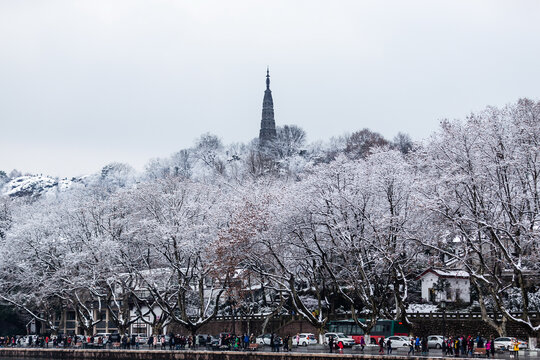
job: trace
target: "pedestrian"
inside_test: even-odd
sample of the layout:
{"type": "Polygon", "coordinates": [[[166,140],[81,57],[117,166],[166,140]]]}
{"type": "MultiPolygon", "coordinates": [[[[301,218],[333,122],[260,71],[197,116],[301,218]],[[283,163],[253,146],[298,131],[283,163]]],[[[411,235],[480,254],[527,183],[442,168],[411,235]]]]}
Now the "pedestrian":
{"type": "Polygon", "coordinates": [[[365,351],[364,350],[366,344],[365,343],[365,339],[363,335],[360,337],[360,341],[361,351],[365,351]]]}
{"type": "Polygon", "coordinates": [[[387,338],[386,344],[387,350],[387,354],[392,354],[392,342],[390,338],[388,340],[387,338]]]}
{"type": "Polygon", "coordinates": [[[273,332],[270,336],[270,344],[272,352],[276,351],[275,350],[275,340],[273,332]]]}
{"type": "Polygon", "coordinates": [[[515,358],[517,359],[519,355],[519,343],[518,341],[514,339],[512,342],[512,346],[515,358]]]}
{"type": "Polygon", "coordinates": [[[379,340],[379,354],[384,354],[384,337],[381,337],[379,340]]]}
{"type": "Polygon", "coordinates": [[[339,341],[337,344],[337,345],[339,349],[339,353],[342,354],[343,354],[343,350],[344,344],[343,346],[343,341],[339,341]]]}
{"type": "Polygon", "coordinates": [[[484,348],[484,345],[483,338],[479,336],[478,339],[477,344],[477,348],[484,348]]]}
{"type": "Polygon", "coordinates": [[[333,336],[330,336],[328,342],[329,348],[329,352],[332,353],[333,351],[334,344],[334,340],[333,336]]]}
{"type": "Polygon", "coordinates": [[[414,356],[414,352],[415,342],[414,338],[411,338],[409,346],[409,350],[407,355],[411,355],[411,353],[413,357],[414,356]]]}
{"type": "Polygon", "coordinates": [[[288,335],[286,335],[283,341],[283,350],[284,352],[288,352],[289,350],[289,340],[290,336],[288,335]]]}
{"type": "Polygon", "coordinates": [[[421,341],[422,353],[423,355],[427,355],[428,353],[429,348],[428,345],[428,341],[426,336],[424,336],[421,341]]]}
{"type": "Polygon", "coordinates": [[[291,351],[292,349],[292,336],[287,336],[288,340],[287,343],[288,341],[288,351],[291,351]]]}
{"type": "Polygon", "coordinates": [[[467,350],[468,356],[473,356],[474,342],[473,337],[469,335],[468,339],[467,340],[467,350]]]}
{"type": "Polygon", "coordinates": [[[492,342],[491,341],[487,341],[486,344],[486,348],[485,346],[486,352],[486,357],[489,358],[490,356],[491,348],[492,342]]]}

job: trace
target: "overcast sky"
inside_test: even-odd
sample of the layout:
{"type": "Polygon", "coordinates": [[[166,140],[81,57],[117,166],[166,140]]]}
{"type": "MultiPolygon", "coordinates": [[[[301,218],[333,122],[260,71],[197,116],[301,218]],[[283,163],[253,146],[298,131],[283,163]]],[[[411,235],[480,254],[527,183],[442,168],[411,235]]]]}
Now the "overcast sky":
{"type": "Polygon", "coordinates": [[[225,143],[247,142],[258,135],[267,64],[270,68],[277,125],[296,124],[305,129],[310,141],[325,139],[367,127],[391,139],[398,131],[409,133],[415,140],[421,140],[437,129],[440,118],[461,118],[488,105],[502,106],[521,97],[540,98],[540,1],[476,1],[472,0],[454,1],[367,1],[221,0],[165,1],[155,0],[95,1],[0,0],[0,170],[42,173],[57,176],[75,176],[98,171],[103,165],[115,161],[128,163],[140,170],[150,158],[163,157],[190,145],[205,131],[219,135],[225,143]]]}

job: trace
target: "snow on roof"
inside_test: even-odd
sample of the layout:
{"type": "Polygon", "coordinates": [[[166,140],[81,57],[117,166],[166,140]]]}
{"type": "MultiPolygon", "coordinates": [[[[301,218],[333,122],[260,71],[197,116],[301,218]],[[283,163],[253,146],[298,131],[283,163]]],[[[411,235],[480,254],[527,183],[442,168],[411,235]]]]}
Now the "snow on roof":
{"type": "Polygon", "coordinates": [[[439,305],[433,304],[423,304],[413,303],[408,305],[407,309],[407,313],[416,312],[422,313],[437,312],[439,311],[438,306],[439,305]]]}
{"type": "Polygon", "coordinates": [[[429,268],[423,272],[418,276],[417,280],[420,279],[429,273],[433,273],[439,277],[446,278],[469,278],[469,276],[468,272],[461,270],[446,270],[431,268],[429,268]]]}

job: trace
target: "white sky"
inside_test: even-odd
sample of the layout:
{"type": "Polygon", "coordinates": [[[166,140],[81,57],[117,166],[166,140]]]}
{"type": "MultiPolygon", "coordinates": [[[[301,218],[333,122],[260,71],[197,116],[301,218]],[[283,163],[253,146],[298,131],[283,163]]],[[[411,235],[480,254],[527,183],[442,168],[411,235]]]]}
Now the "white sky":
{"type": "Polygon", "coordinates": [[[154,0],[96,1],[0,0],[0,169],[71,177],[96,171],[111,161],[126,162],[140,170],[151,157],[163,157],[188,146],[204,131],[219,135],[225,143],[249,141],[259,134],[266,65],[270,65],[277,125],[296,124],[306,129],[310,141],[322,139],[367,127],[391,139],[399,131],[407,132],[418,141],[437,129],[440,118],[461,118],[488,105],[504,105],[525,96],[538,100],[540,88],[540,1],[413,0],[375,1],[214,0],[172,1],[154,0]]]}

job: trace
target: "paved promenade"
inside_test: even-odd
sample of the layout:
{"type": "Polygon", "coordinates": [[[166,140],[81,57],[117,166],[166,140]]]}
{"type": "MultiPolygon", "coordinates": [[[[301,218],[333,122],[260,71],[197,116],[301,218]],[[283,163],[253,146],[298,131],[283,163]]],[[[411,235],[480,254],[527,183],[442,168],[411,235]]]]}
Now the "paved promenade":
{"type": "MultiPolygon", "coordinates": [[[[367,346],[363,352],[357,347],[343,349],[343,354],[358,355],[368,355],[371,357],[390,357],[390,355],[386,355],[386,349],[384,355],[378,355],[379,346],[367,346]]],[[[307,347],[294,347],[292,352],[299,353],[329,353],[329,348],[318,345],[312,345],[307,347]]],[[[430,349],[430,350],[427,356],[422,356],[421,354],[417,354],[413,357],[424,358],[442,358],[455,359],[459,358],[463,359],[468,358],[463,356],[457,357],[444,357],[441,349],[430,349]]],[[[518,358],[536,358],[540,359],[540,349],[535,350],[523,350],[518,352],[518,358]]],[[[409,358],[408,353],[408,348],[398,348],[392,350],[392,356],[406,357],[409,358]]],[[[507,352],[495,352],[495,359],[516,359],[515,355],[507,352]]],[[[266,351],[270,351],[270,346],[260,349],[266,351]]],[[[480,357],[476,356],[475,358],[487,359],[484,357],[480,357]]]]}
{"type": "MultiPolygon", "coordinates": [[[[414,358],[425,359],[454,359],[457,357],[443,357],[441,350],[431,350],[428,356],[407,356],[407,350],[403,349],[394,350],[392,355],[379,355],[376,347],[369,347],[363,352],[357,349],[345,349],[343,354],[329,353],[327,348],[319,345],[313,345],[306,347],[294,348],[292,352],[286,353],[282,352],[278,353],[270,352],[270,347],[263,347],[255,351],[211,351],[177,350],[173,351],[165,350],[130,350],[86,349],[52,349],[30,348],[0,348],[0,360],[8,359],[12,360],[17,359],[33,360],[38,359],[65,360],[90,359],[117,360],[285,360],[289,359],[298,360],[332,360],[341,358],[350,359],[383,359],[402,360],[414,358]]],[[[520,351],[517,358],[509,353],[496,353],[496,359],[539,359],[539,351],[520,351]]]]}

